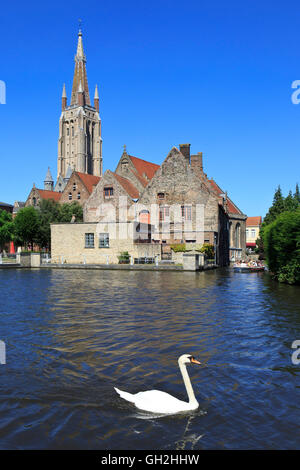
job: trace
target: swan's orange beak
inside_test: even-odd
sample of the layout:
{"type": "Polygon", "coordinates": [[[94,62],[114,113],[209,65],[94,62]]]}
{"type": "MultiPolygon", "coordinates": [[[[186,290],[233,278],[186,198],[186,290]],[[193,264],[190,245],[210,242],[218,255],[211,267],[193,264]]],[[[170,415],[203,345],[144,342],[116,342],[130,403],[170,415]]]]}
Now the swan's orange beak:
{"type": "Polygon", "coordinates": [[[196,364],[201,365],[201,362],[197,360],[193,357],[192,357],[190,361],[192,361],[190,362],[196,364]]]}

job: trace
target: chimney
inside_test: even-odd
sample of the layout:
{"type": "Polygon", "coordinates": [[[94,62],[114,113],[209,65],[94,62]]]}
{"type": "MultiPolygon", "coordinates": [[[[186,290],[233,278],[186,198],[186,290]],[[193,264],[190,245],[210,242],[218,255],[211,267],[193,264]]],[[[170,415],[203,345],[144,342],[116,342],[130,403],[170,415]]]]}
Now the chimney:
{"type": "Polygon", "coordinates": [[[203,174],[203,153],[201,152],[199,152],[195,155],[191,155],[191,166],[195,173],[198,174],[198,175],[203,174]]]}
{"type": "Polygon", "coordinates": [[[94,107],[95,107],[97,112],[99,112],[99,96],[97,84],[95,88],[94,103],[94,107]]]}
{"type": "Polygon", "coordinates": [[[180,144],[179,147],[180,147],[180,151],[184,156],[188,164],[190,164],[190,148],[191,144],[180,144]]]}
{"type": "Polygon", "coordinates": [[[67,97],[66,93],[65,84],[63,85],[62,100],[62,111],[64,111],[66,109],[67,105],[67,97]]]}

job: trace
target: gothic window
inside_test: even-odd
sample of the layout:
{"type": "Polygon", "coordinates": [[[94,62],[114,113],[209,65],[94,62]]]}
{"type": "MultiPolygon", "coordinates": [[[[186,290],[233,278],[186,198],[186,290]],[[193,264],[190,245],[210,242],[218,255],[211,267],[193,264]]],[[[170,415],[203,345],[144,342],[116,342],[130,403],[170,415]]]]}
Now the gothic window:
{"type": "Polygon", "coordinates": [[[32,200],[33,206],[36,206],[36,197],[33,197],[32,200]]]}
{"type": "Polygon", "coordinates": [[[240,248],[240,224],[238,223],[235,228],[235,246],[236,248],[240,248]]]}
{"type": "Polygon", "coordinates": [[[69,128],[67,128],[67,136],[69,136],[69,128]]]}
{"type": "Polygon", "coordinates": [[[100,233],[99,236],[99,248],[109,248],[109,234],[107,233],[100,233]]]}
{"type": "Polygon", "coordinates": [[[78,192],[77,197],[78,201],[81,197],[81,196],[80,192],[78,192]]]}
{"type": "Polygon", "coordinates": [[[74,136],[74,127],[72,127],[72,136],[74,136]]]}
{"type": "Polygon", "coordinates": [[[92,233],[85,233],[85,248],[94,248],[94,234],[92,233]]]}
{"type": "Polygon", "coordinates": [[[113,197],[113,187],[108,187],[104,188],[104,197],[107,198],[113,197]]]}
{"type": "Polygon", "coordinates": [[[76,183],[74,183],[73,186],[73,191],[76,191],[76,183]]]}
{"type": "Polygon", "coordinates": [[[73,193],[69,192],[69,197],[68,195],[70,201],[71,199],[72,201],[72,194],[73,193]]]}

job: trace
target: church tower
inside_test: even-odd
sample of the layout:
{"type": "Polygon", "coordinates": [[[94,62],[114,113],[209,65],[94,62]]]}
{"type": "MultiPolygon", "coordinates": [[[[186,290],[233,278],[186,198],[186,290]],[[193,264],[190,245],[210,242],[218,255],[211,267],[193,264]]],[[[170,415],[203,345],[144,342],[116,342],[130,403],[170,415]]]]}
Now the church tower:
{"type": "Polygon", "coordinates": [[[101,120],[99,114],[99,95],[97,85],[95,89],[94,106],[91,105],[88,84],[86,68],[86,57],[84,53],[81,30],[79,30],[78,37],[77,51],[75,57],[75,66],[71,98],[69,106],[67,104],[67,97],[65,85],[63,86],[62,99],[62,110],[59,122],[59,129],[57,177],[65,178],[69,167],[73,170],[102,177],[102,153],[101,120]]]}

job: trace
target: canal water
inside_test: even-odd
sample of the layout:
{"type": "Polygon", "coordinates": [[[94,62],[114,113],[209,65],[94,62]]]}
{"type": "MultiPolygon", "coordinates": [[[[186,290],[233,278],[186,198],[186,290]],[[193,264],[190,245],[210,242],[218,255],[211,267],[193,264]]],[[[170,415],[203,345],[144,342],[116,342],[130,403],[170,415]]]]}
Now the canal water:
{"type": "Polygon", "coordinates": [[[41,269],[37,270],[0,270],[0,339],[6,343],[6,364],[0,365],[0,449],[265,449],[300,449],[300,366],[292,363],[292,342],[300,339],[300,288],[275,283],[264,273],[240,274],[225,269],[199,273],[41,269]],[[202,366],[189,366],[189,373],[200,407],[196,411],[170,416],[156,416],[139,411],[116,394],[113,387],[134,393],[144,390],[159,389],[185,400],[186,394],[177,362],[178,357],[184,353],[192,354],[202,362],[202,366]]]}

